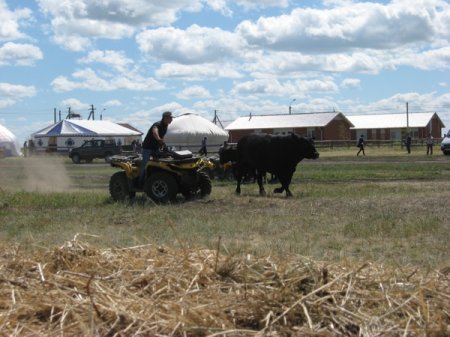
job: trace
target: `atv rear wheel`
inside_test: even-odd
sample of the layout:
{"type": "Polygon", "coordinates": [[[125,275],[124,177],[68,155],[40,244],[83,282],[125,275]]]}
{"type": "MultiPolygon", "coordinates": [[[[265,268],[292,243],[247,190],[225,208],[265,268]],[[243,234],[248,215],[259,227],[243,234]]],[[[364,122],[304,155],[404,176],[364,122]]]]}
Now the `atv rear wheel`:
{"type": "Polygon", "coordinates": [[[131,199],[135,197],[136,192],[129,190],[128,180],[125,171],[121,171],[113,174],[110,179],[109,186],[110,194],[114,201],[123,201],[127,199],[131,199]]]}
{"type": "Polygon", "coordinates": [[[207,171],[201,171],[199,172],[198,173],[197,179],[197,184],[191,189],[186,190],[182,192],[182,193],[186,200],[191,200],[197,198],[203,198],[207,196],[211,193],[212,187],[211,183],[211,179],[207,171]]]}
{"type": "Polygon", "coordinates": [[[178,185],[175,179],[171,174],[164,172],[153,172],[147,179],[144,185],[144,191],[151,199],[157,203],[167,203],[173,200],[176,196],[178,192],[178,185]]]}

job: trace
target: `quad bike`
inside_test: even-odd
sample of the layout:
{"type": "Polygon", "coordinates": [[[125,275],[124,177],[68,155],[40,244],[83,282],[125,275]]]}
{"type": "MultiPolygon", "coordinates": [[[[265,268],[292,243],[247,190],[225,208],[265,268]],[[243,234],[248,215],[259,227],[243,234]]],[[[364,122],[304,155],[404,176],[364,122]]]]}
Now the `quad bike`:
{"type": "Polygon", "coordinates": [[[209,159],[192,155],[191,151],[171,151],[165,147],[160,158],[153,158],[148,161],[145,168],[145,178],[143,184],[140,180],[140,170],[142,159],[140,155],[123,156],[119,155],[111,157],[110,166],[121,168],[122,170],[113,174],[110,179],[109,186],[109,190],[113,200],[118,201],[134,198],[137,192],[145,192],[151,199],[157,203],[167,203],[173,201],[180,192],[187,200],[197,197],[205,197],[211,193],[211,181],[207,171],[213,169],[214,165],[209,159]]]}

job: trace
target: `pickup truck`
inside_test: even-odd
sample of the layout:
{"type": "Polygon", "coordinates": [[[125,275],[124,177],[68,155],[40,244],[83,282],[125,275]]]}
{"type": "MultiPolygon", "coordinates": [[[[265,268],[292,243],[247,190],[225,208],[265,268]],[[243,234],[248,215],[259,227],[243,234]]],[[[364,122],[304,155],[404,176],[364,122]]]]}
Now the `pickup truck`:
{"type": "Polygon", "coordinates": [[[446,135],[444,135],[444,138],[441,143],[441,151],[442,151],[444,155],[450,155],[450,129],[446,135]]]}
{"type": "Polygon", "coordinates": [[[105,159],[106,163],[110,161],[111,156],[116,155],[121,153],[121,147],[117,145],[113,140],[100,140],[97,139],[93,140],[89,140],[85,141],[81,147],[74,148],[69,151],[69,158],[71,158],[74,163],[78,164],[82,159],[89,163],[95,158],[100,158],[105,159]]]}

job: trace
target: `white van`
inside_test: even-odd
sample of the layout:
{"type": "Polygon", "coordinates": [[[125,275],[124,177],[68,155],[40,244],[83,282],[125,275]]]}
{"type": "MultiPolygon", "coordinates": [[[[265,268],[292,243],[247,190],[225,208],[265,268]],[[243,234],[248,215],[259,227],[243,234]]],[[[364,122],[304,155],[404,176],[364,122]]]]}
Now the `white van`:
{"type": "Polygon", "coordinates": [[[450,155],[450,129],[446,135],[444,135],[444,138],[441,143],[441,149],[444,155],[450,155]]]}

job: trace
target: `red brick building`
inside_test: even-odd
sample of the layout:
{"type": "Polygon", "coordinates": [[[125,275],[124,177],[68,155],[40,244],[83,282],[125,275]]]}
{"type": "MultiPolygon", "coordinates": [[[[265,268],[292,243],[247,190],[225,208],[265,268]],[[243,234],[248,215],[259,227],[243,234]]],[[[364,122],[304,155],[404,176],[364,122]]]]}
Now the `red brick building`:
{"type": "Polygon", "coordinates": [[[351,128],[351,139],[356,140],[362,133],[367,140],[402,140],[408,132],[413,139],[425,139],[430,132],[434,138],[441,138],[441,131],[445,126],[437,114],[433,112],[427,112],[425,113],[409,113],[407,116],[406,113],[388,114],[356,115],[353,116],[349,115],[347,117],[353,125],[351,128]]]}
{"type": "Polygon", "coordinates": [[[251,115],[244,117],[240,117],[228,125],[225,130],[229,131],[229,142],[238,142],[244,135],[257,132],[271,134],[288,134],[293,132],[303,136],[313,137],[317,140],[351,140],[350,128],[354,126],[341,112],[324,112],[322,113],[286,114],[270,115],[251,115]]]}

